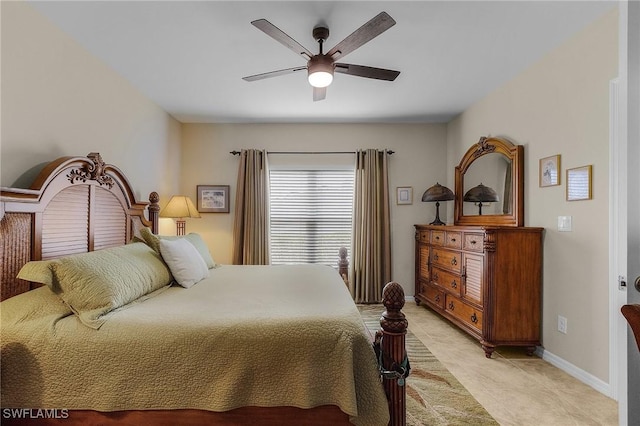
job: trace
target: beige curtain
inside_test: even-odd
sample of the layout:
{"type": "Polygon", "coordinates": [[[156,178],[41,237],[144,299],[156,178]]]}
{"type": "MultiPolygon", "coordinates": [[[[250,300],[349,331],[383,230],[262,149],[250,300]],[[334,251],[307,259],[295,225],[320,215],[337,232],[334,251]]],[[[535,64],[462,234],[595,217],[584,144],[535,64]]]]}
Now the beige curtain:
{"type": "Polygon", "coordinates": [[[266,152],[258,150],[242,150],[240,156],[235,207],[233,238],[233,252],[232,263],[238,265],[265,265],[269,263],[268,242],[268,200],[267,179],[266,152]]]}
{"type": "Polygon", "coordinates": [[[356,303],[377,303],[381,301],[383,288],[391,279],[390,221],[389,213],[388,166],[388,157],[386,152],[373,149],[356,152],[356,167],[354,202],[352,247],[352,260],[350,268],[350,291],[356,303]]]}

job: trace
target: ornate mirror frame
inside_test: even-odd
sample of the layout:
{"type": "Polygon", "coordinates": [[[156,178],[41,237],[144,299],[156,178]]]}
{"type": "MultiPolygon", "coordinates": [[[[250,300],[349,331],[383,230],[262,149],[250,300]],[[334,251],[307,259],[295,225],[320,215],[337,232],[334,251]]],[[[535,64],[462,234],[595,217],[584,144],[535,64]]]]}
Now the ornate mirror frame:
{"type": "Polygon", "coordinates": [[[524,146],[516,145],[505,139],[490,137],[481,137],[478,143],[471,146],[455,169],[455,194],[454,221],[455,225],[479,225],[512,226],[516,227],[524,225],[524,146]],[[482,156],[494,153],[503,154],[511,163],[511,184],[512,204],[511,213],[500,215],[463,215],[464,176],[473,162],[482,156]]]}

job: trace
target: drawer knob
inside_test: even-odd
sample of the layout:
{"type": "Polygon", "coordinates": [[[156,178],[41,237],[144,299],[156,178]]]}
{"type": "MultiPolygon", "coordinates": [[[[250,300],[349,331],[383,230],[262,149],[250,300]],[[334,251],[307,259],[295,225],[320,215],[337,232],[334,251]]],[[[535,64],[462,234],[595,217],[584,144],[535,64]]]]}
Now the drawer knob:
{"type": "Polygon", "coordinates": [[[457,283],[454,279],[451,283],[451,287],[455,289],[457,289],[457,283]]]}
{"type": "Polygon", "coordinates": [[[434,261],[438,261],[439,257],[437,253],[435,253],[433,257],[433,259],[434,261]]]}
{"type": "Polygon", "coordinates": [[[453,257],[451,261],[451,265],[455,266],[457,265],[457,261],[456,257],[453,257]]]}
{"type": "Polygon", "coordinates": [[[477,324],[478,320],[478,318],[475,312],[471,315],[470,319],[472,323],[477,324]]]}
{"type": "Polygon", "coordinates": [[[472,240],[471,239],[470,244],[475,245],[477,243],[476,240],[472,240]]]}
{"type": "Polygon", "coordinates": [[[440,295],[436,295],[435,300],[438,304],[440,301],[440,295]]]}
{"type": "Polygon", "coordinates": [[[450,301],[449,305],[448,306],[449,310],[453,311],[455,307],[453,301],[450,301]]]}
{"type": "Polygon", "coordinates": [[[441,238],[438,236],[436,236],[435,239],[438,240],[441,238]]]}
{"type": "Polygon", "coordinates": [[[451,238],[451,239],[452,242],[456,242],[456,239],[455,238],[451,238]]]}
{"type": "Polygon", "coordinates": [[[433,280],[437,282],[439,279],[439,274],[436,272],[434,272],[433,275],[433,280]]]}

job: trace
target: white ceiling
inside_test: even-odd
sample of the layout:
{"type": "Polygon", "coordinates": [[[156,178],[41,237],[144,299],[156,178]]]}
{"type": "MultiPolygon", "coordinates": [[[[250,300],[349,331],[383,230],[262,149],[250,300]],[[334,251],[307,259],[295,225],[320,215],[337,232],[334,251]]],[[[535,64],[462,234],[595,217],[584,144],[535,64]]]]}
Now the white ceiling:
{"type": "Polygon", "coordinates": [[[46,1],[32,3],[37,9],[166,111],[183,122],[445,122],[528,67],[545,54],[616,5],[616,1],[357,1],[353,2],[191,1],[46,1]],[[323,23],[328,26],[331,34],[325,45],[325,52],[381,11],[385,11],[397,21],[395,26],[339,61],[348,63],[398,70],[402,72],[393,83],[336,74],[325,101],[315,102],[304,72],[253,82],[244,82],[241,77],[305,64],[304,60],[250,24],[253,19],[265,18],[311,51],[317,53],[317,45],[311,34],[313,27],[323,23]]]}

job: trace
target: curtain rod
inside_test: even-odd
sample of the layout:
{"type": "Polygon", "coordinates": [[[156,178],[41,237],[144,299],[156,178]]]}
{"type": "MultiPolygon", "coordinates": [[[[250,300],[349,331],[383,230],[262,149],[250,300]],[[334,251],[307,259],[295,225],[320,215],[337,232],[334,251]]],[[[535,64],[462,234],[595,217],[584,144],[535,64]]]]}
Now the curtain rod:
{"type": "MultiPolygon", "coordinates": [[[[356,151],[323,151],[319,152],[299,151],[267,151],[267,154],[285,155],[294,154],[310,154],[314,155],[329,154],[356,154],[356,151]]],[[[240,155],[241,151],[234,150],[229,153],[235,155],[240,155]]],[[[390,155],[394,154],[396,151],[388,150],[384,150],[384,152],[390,155]]]]}

